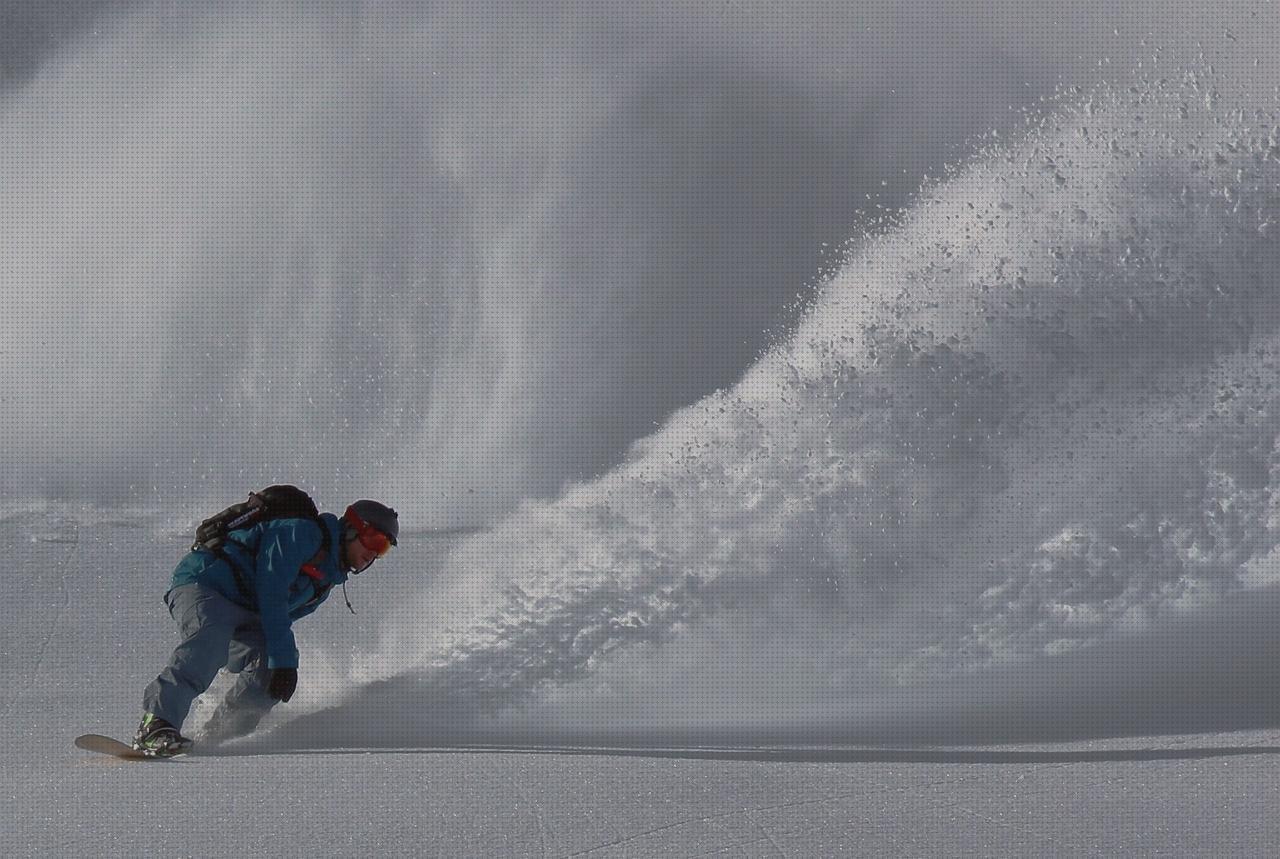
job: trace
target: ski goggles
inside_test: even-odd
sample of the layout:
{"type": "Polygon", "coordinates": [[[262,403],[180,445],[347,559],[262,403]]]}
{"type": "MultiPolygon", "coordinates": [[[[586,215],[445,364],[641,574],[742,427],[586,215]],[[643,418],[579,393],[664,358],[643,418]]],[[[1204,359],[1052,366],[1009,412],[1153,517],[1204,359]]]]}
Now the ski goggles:
{"type": "Polygon", "coordinates": [[[378,558],[384,557],[389,551],[392,545],[388,536],[373,526],[365,522],[352,510],[347,510],[344,516],[344,521],[356,531],[357,538],[364,547],[375,553],[378,558]]]}

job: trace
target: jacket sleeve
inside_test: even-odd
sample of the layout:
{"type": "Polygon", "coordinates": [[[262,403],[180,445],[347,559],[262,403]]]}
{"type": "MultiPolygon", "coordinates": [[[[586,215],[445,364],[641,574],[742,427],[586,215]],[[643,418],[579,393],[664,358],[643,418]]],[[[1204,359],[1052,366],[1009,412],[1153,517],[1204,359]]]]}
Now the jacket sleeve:
{"type": "Polygon", "coordinates": [[[291,615],[292,620],[296,621],[311,614],[322,604],[327,600],[329,593],[327,592],[319,599],[314,602],[310,602],[294,610],[291,615]]]}
{"type": "Polygon", "coordinates": [[[285,520],[268,525],[258,552],[256,585],[259,612],[265,636],[268,668],[297,668],[299,660],[289,614],[289,590],[300,569],[319,549],[321,542],[319,533],[315,525],[304,520],[285,520]]]}

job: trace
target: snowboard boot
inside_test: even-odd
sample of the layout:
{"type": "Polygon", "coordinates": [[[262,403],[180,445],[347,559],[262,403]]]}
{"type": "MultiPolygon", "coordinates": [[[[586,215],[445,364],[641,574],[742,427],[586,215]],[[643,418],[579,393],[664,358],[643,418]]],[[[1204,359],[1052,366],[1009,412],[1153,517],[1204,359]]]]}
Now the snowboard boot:
{"type": "Polygon", "coordinates": [[[155,757],[171,757],[189,751],[193,744],[191,740],[182,736],[173,725],[149,712],[143,717],[131,746],[146,756],[155,757]]]}

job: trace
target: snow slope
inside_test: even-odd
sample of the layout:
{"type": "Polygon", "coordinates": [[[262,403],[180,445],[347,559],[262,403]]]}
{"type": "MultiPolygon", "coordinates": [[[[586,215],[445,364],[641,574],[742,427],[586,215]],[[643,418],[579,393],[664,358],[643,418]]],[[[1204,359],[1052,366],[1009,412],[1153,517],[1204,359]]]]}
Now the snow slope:
{"type": "MultiPolygon", "coordinates": [[[[491,731],[472,732],[465,747],[420,736],[409,748],[345,748],[333,742],[308,749],[240,750],[165,763],[130,764],[73,749],[71,737],[85,730],[125,736],[137,718],[137,698],[173,640],[159,597],[167,567],[183,548],[182,537],[149,517],[63,509],[7,515],[0,526],[7,585],[3,609],[4,659],[0,811],[6,855],[515,855],[773,855],[973,853],[1007,855],[1052,852],[1103,855],[1123,850],[1260,854],[1280,849],[1280,831],[1271,812],[1280,797],[1275,771],[1280,739],[1275,729],[1011,745],[878,747],[810,744],[729,750],[620,745],[620,734],[594,751],[571,741],[528,745],[491,731]]],[[[298,627],[304,658],[300,696],[279,712],[314,710],[337,697],[378,614],[404,595],[421,565],[430,567],[438,551],[420,537],[357,583],[354,618],[337,602],[298,627]]]]}

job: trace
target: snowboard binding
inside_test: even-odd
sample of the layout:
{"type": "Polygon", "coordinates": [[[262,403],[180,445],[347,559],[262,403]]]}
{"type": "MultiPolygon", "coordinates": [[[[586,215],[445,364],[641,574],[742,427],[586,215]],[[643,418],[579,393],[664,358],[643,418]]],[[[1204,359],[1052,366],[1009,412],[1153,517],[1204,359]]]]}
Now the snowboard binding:
{"type": "Polygon", "coordinates": [[[175,726],[149,712],[144,716],[133,741],[132,748],[146,757],[171,757],[188,752],[193,747],[193,741],[181,735],[175,726]]]}

